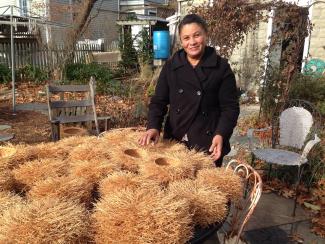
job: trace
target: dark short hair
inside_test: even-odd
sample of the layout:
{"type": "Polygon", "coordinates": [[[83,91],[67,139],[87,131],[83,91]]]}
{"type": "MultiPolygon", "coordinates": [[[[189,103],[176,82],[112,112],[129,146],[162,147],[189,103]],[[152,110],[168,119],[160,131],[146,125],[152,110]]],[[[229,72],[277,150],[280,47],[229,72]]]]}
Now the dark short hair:
{"type": "Polygon", "coordinates": [[[195,23],[201,26],[205,32],[208,32],[208,28],[207,24],[204,19],[199,16],[200,15],[194,14],[189,14],[185,16],[184,17],[181,21],[178,28],[179,36],[181,32],[181,31],[184,26],[184,25],[189,24],[195,23]]]}

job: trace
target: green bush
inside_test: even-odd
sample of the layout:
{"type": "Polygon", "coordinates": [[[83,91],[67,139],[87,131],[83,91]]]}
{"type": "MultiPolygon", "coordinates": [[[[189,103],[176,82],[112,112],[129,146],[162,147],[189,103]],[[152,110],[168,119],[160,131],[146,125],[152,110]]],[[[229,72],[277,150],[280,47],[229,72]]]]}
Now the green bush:
{"type": "Polygon", "coordinates": [[[66,79],[70,81],[75,81],[85,84],[89,82],[91,76],[94,76],[96,80],[96,88],[98,93],[106,94],[119,95],[123,94],[124,89],[119,81],[114,80],[111,71],[106,67],[102,65],[94,63],[89,64],[70,64],[67,66],[65,71],[66,79]]]}
{"type": "Polygon", "coordinates": [[[11,70],[6,66],[2,64],[0,64],[0,83],[6,83],[11,80],[11,70]]]}
{"type": "Polygon", "coordinates": [[[314,77],[301,74],[297,74],[295,79],[294,83],[293,83],[289,94],[289,98],[292,99],[301,99],[306,100],[314,104],[323,116],[325,116],[325,76],[321,77],[314,77]]]}
{"type": "Polygon", "coordinates": [[[18,69],[17,74],[19,78],[23,81],[29,81],[34,82],[38,84],[48,79],[49,77],[48,71],[44,69],[30,65],[27,65],[22,68],[18,69]]]}

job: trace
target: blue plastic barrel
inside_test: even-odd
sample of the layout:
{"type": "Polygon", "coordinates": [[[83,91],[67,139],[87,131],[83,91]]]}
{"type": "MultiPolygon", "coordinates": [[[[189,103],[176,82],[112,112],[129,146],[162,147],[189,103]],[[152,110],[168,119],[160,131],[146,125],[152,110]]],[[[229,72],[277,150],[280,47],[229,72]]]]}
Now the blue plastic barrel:
{"type": "Polygon", "coordinates": [[[169,57],[170,51],[170,42],[169,31],[154,31],[153,34],[153,43],[154,59],[166,59],[169,57]]]}

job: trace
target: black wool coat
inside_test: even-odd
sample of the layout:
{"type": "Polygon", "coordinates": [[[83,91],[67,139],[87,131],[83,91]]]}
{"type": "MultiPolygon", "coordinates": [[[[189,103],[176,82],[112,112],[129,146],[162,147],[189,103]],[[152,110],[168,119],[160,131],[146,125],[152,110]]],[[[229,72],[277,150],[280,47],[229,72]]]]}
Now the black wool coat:
{"type": "Polygon", "coordinates": [[[206,47],[204,54],[198,65],[194,69],[187,60],[185,51],[182,49],[175,53],[174,56],[165,63],[159,77],[154,95],[151,100],[149,108],[147,129],[155,128],[161,130],[165,115],[168,113],[165,123],[164,130],[164,138],[171,139],[175,139],[181,141],[184,135],[187,134],[190,147],[207,152],[212,142],[213,137],[218,134],[223,137],[223,147],[222,154],[225,155],[230,151],[229,139],[237,122],[239,111],[239,105],[235,77],[226,59],[217,55],[215,49],[211,47],[206,47]]]}

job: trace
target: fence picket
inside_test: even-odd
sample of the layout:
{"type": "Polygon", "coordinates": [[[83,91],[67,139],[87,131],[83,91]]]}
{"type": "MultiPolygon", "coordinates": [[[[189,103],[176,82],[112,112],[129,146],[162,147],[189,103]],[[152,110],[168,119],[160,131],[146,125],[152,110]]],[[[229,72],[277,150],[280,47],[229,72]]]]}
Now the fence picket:
{"type": "MultiPolygon", "coordinates": [[[[20,41],[16,39],[14,45],[15,57],[15,68],[18,69],[28,65],[35,67],[39,67],[43,69],[52,70],[63,61],[63,59],[69,50],[67,50],[63,44],[58,45],[52,48],[46,48],[34,41],[20,41]]],[[[73,57],[74,55],[73,62],[76,63],[88,63],[91,59],[89,58],[92,52],[101,52],[111,50],[115,50],[117,45],[114,42],[110,45],[102,45],[95,43],[91,43],[87,44],[76,44],[73,57]]],[[[6,65],[7,67],[11,68],[11,46],[10,42],[0,42],[0,64],[6,65]]],[[[118,64],[116,62],[111,62],[106,65],[113,68],[118,64]]]]}

